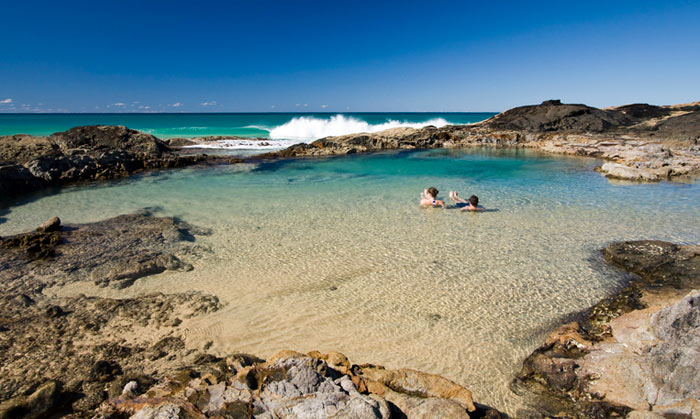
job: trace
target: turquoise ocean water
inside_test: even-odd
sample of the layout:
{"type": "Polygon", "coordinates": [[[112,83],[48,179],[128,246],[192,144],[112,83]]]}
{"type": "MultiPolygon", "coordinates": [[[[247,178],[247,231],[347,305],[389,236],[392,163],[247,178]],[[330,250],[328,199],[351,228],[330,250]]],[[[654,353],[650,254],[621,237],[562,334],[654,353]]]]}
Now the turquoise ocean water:
{"type": "Polygon", "coordinates": [[[299,113],[249,113],[155,114],[137,113],[139,114],[0,114],[0,135],[22,134],[47,135],[81,125],[122,125],[152,134],[162,138],[220,135],[282,139],[312,140],[329,135],[337,135],[365,131],[372,131],[399,126],[413,126],[459,124],[478,122],[494,115],[494,113],[299,113]]]}
{"type": "Polygon", "coordinates": [[[700,183],[614,183],[592,170],[600,162],[593,159],[550,155],[528,150],[471,149],[398,152],[150,172],[115,181],[74,186],[55,191],[45,191],[4,203],[0,215],[0,236],[29,230],[56,214],[66,223],[83,223],[146,208],[158,215],[176,216],[192,224],[211,229],[212,235],[197,237],[195,250],[182,257],[196,268],[190,272],[167,272],[139,280],[126,290],[100,289],[87,282],[45,292],[66,295],[82,293],[120,298],[146,293],[198,291],[215,294],[227,305],[213,315],[183,320],[189,346],[211,340],[215,353],[250,352],[266,357],[281,349],[342,351],[355,363],[371,362],[393,367],[409,367],[443,375],[473,390],[476,401],[493,405],[514,414],[524,402],[507,387],[525,357],[541,343],[547,333],[574,312],[584,309],[622,286],[624,275],[604,263],[599,249],[613,240],[658,239],[682,243],[700,243],[700,183]],[[452,188],[465,196],[476,193],[485,207],[496,211],[476,214],[450,209],[418,209],[419,192],[430,185],[438,188],[443,199],[452,188]]]}

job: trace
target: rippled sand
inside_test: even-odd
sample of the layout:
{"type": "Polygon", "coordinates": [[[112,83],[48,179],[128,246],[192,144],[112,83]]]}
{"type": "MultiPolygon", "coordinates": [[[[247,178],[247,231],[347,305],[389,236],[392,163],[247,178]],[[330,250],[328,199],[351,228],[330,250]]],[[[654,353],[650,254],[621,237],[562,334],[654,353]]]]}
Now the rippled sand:
{"type": "Polygon", "coordinates": [[[265,357],[281,349],[342,351],[353,361],[414,368],[443,375],[471,389],[476,400],[513,412],[522,403],[507,387],[522,360],[541,342],[545,334],[571,313],[587,307],[620,286],[621,274],[603,264],[598,250],[607,242],[624,239],[655,238],[687,243],[700,241],[700,184],[614,185],[591,170],[596,161],[576,158],[555,158],[531,152],[452,152],[432,151],[278,163],[260,167],[245,166],[165,172],[100,186],[73,188],[11,208],[0,228],[0,235],[31,228],[51,215],[58,215],[66,222],[86,222],[146,207],[158,207],[158,214],[179,216],[190,223],[213,229],[213,235],[198,238],[198,243],[212,250],[193,262],[193,272],[167,273],[137,281],[133,287],[120,291],[85,286],[57,291],[64,294],[83,292],[116,297],[155,291],[175,292],[197,290],[218,295],[228,306],[213,315],[184,322],[191,345],[213,340],[213,352],[247,351],[265,357]],[[417,209],[419,191],[434,184],[445,198],[449,189],[478,194],[485,206],[499,211],[476,214],[437,209],[417,209]]]}

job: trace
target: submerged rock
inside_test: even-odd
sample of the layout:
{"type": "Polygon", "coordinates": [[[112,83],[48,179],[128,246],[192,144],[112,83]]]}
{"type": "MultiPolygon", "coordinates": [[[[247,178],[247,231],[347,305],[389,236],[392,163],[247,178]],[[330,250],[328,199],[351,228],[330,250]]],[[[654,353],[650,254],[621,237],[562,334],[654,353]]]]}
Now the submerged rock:
{"type": "Polygon", "coordinates": [[[173,218],[155,217],[139,214],[129,214],[94,223],[71,226],[60,230],[60,219],[55,217],[45,223],[35,232],[6,237],[0,243],[7,251],[0,253],[0,264],[5,267],[0,276],[10,288],[18,282],[36,282],[50,285],[75,281],[90,280],[101,286],[120,288],[128,287],[138,278],[171,270],[191,270],[192,266],[179,258],[176,253],[204,251],[192,243],[196,234],[208,234],[207,230],[201,230],[173,218]],[[49,263],[40,263],[41,259],[51,258],[49,263]]]}

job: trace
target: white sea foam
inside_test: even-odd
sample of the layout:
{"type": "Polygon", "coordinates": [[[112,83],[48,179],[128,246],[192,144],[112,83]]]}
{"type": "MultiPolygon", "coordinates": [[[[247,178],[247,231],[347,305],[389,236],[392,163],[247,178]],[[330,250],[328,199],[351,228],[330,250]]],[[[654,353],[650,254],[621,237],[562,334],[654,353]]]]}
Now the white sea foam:
{"type": "Polygon", "coordinates": [[[193,145],[182,146],[185,148],[210,149],[248,150],[253,149],[270,150],[274,150],[288,147],[298,142],[293,140],[269,140],[271,141],[261,140],[230,139],[228,140],[208,141],[193,145]]]}
{"type": "Polygon", "coordinates": [[[271,130],[269,136],[272,139],[278,139],[295,140],[309,142],[323,137],[343,135],[364,132],[376,132],[392,128],[402,127],[421,128],[429,125],[433,125],[439,127],[450,124],[444,118],[437,118],[422,122],[414,122],[391,120],[378,124],[371,124],[365,121],[349,116],[339,114],[333,116],[329,119],[325,119],[303,116],[294,118],[288,122],[271,130]]]}

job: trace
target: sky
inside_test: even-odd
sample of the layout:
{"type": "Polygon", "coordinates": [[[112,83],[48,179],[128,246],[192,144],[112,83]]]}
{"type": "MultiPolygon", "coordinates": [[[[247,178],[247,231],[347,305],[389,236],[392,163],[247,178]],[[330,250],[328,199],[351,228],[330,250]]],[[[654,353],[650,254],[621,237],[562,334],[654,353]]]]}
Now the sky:
{"type": "Polygon", "coordinates": [[[285,1],[150,1],[146,0],[66,1],[3,0],[0,30],[0,112],[365,112],[411,111],[460,112],[499,111],[552,99],[601,107],[631,103],[673,104],[700,101],[700,1],[478,1],[285,1]]]}

